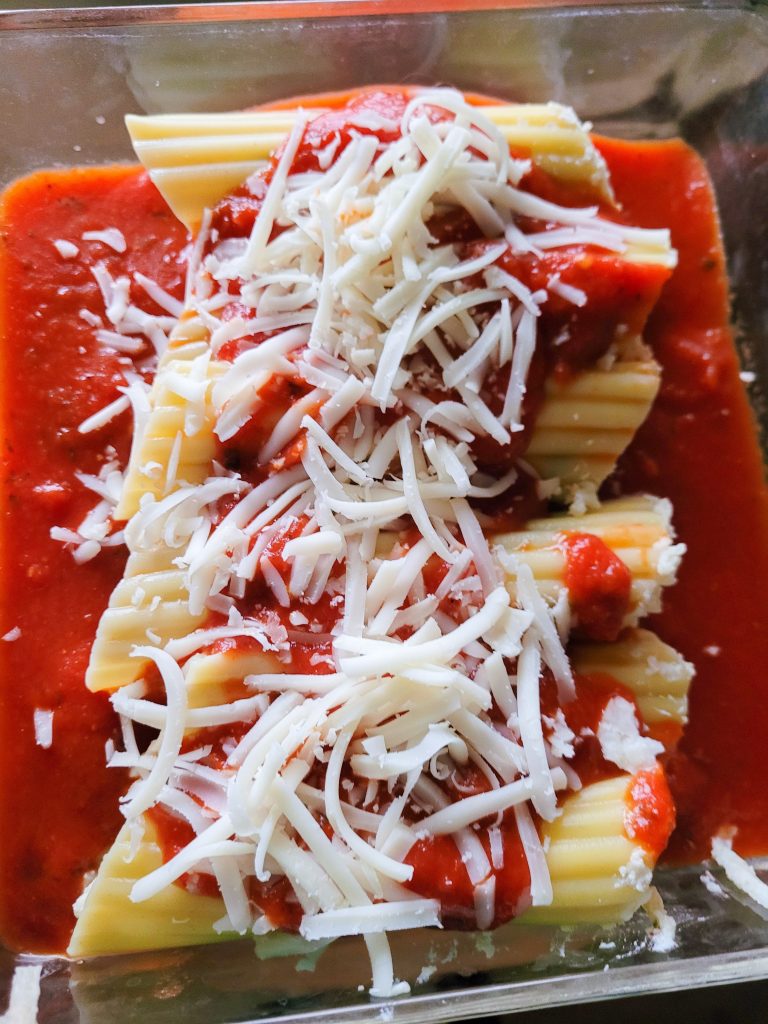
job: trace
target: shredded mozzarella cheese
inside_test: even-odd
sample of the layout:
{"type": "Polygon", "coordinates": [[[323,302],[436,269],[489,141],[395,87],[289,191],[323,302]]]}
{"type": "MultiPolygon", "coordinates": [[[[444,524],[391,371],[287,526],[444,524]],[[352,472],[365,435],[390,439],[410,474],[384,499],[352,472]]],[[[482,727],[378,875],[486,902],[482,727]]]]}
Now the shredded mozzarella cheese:
{"type": "MultiPolygon", "coordinates": [[[[417,841],[450,835],[470,880],[476,925],[488,929],[497,919],[496,873],[504,869],[506,823],[514,818],[529,868],[531,902],[539,907],[553,901],[547,861],[530,808],[548,822],[558,814],[557,794],[577,782],[556,760],[573,754],[573,740],[560,708],[542,729],[542,678],[551,672],[563,707],[576,695],[567,652],[567,617],[543,597],[528,565],[488,544],[484,501],[502,497],[519,477],[516,464],[498,476],[482,471],[476,441],[504,447],[525,427],[526,396],[542,313],[551,295],[580,308],[588,297],[556,276],[536,292],[498,264],[509,248],[536,254],[549,247],[590,243],[620,252],[641,237],[589,210],[558,206],[519,188],[530,163],[512,159],[501,131],[453,90],[431,89],[408,102],[393,142],[353,130],[343,145],[338,133],[319,154],[313,170],[292,171],[308,122],[302,113],[276,158],[248,238],[219,238],[207,213],[190,255],[185,304],[143,274],[114,279],[102,261],[90,268],[103,298],[105,320],[83,310],[101,343],[136,356],[148,342],[162,356],[173,319],[192,309],[208,333],[184,376],[161,363],[164,384],[185,413],[163,462],[149,460],[141,471],[158,479],[159,496],[146,495],[123,533],[132,555],[152,564],[162,552],[182,590],[175,599],[194,625],[161,635],[159,625],[131,654],[151,662],[163,681],[166,703],[148,699],[142,681],[112,695],[124,729],[125,751],[112,751],[110,763],[130,767],[135,777],[122,809],[138,836],[143,813],[158,802],[187,822],[196,835],[183,849],[131,888],[132,901],[149,900],[190,870],[213,872],[226,908],[217,930],[260,933],[272,927],[268,915],[253,915],[246,880],[285,876],[302,910],[300,933],[312,942],[361,933],[371,955],[374,995],[392,996],[408,989],[395,979],[386,931],[441,924],[439,902],[407,892],[415,870],[405,860],[417,841]],[[197,438],[207,417],[226,452],[253,451],[242,476],[236,459],[213,463],[199,482],[184,481],[184,442],[197,438]],[[435,219],[444,213],[470,219],[487,241],[477,256],[433,237],[435,219]],[[184,750],[185,732],[237,724],[215,760],[184,750]],[[439,783],[450,777],[461,790],[463,770],[475,772],[489,787],[451,802],[439,783]],[[200,703],[200,693],[235,680],[246,690],[200,703]],[[136,747],[134,723],[160,731],[145,752],[136,747]],[[139,288],[164,314],[148,315],[131,300],[139,288]],[[549,229],[525,235],[519,218],[546,220],[549,229]],[[294,671],[297,647],[311,666],[294,671]]],[[[125,481],[117,466],[79,480],[103,502],[78,529],[51,531],[82,562],[112,541],[110,516],[125,481]]],[[[605,757],[627,770],[654,763],[659,745],[639,734],[631,705],[614,697],[598,733],[605,757]]],[[[137,434],[146,426],[151,401],[141,381],[130,378],[122,395],[79,425],[88,434],[132,407],[137,434]]],[[[121,237],[111,229],[83,235],[119,250],[121,237]]],[[[658,554],[671,578],[681,553],[672,547],[658,554]]],[[[381,117],[362,110],[356,124],[375,129],[381,117]]],[[[154,607],[142,586],[132,610],[154,607]]]]}

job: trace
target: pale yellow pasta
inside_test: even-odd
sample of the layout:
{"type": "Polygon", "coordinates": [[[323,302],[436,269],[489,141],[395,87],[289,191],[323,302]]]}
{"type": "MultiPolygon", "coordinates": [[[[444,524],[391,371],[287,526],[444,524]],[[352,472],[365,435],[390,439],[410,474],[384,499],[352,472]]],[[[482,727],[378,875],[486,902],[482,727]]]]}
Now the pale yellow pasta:
{"type": "MultiPolygon", "coordinates": [[[[86,685],[93,690],[114,690],[140,679],[148,663],[146,659],[131,657],[130,652],[135,645],[155,644],[186,635],[204,624],[207,614],[191,615],[188,606],[189,595],[183,573],[176,569],[131,574],[138,563],[146,567],[161,556],[157,553],[138,553],[131,556],[125,575],[113,592],[109,607],[102,615],[86,676],[86,685]]],[[[223,652],[194,654],[184,665],[184,677],[188,692],[188,705],[193,708],[224,704],[252,693],[244,684],[246,676],[279,673],[285,669],[276,655],[257,650],[231,650],[223,652]]]]}
{"type": "Polygon", "coordinates": [[[483,112],[502,132],[513,149],[518,148],[531,154],[534,162],[546,172],[563,181],[578,183],[591,187],[595,193],[605,198],[614,199],[604,160],[595,148],[584,127],[570,108],[554,103],[540,104],[501,104],[484,107],[483,112]]]}
{"type": "Polygon", "coordinates": [[[184,358],[192,359],[208,350],[209,331],[198,316],[187,308],[182,314],[170,335],[168,348],[161,358],[159,364],[161,368],[168,360],[184,358]]]}
{"type": "Polygon", "coordinates": [[[180,220],[191,227],[198,225],[203,210],[212,205],[243,182],[251,173],[265,162],[271,152],[279,146],[289,133],[295,120],[296,111],[274,112],[257,111],[226,114],[177,114],[145,116],[128,115],[126,122],[137,157],[150,172],[152,179],[180,220]]]}
{"type": "Polygon", "coordinates": [[[95,879],[85,897],[67,952],[72,958],[132,952],[216,942],[233,936],[217,934],[212,927],[225,913],[222,899],[188,892],[179,885],[170,885],[150,899],[141,903],[133,903],[128,897],[134,882],[162,865],[162,855],[153,825],[144,817],[144,835],[134,852],[131,847],[130,827],[125,825],[102,861],[95,879]]]}
{"type": "Polygon", "coordinates": [[[628,919],[647,898],[650,875],[655,859],[643,846],[626,835],[624,823],[627,806],[627,792],[633,777],[625,774],[617,778],[592,784],[566,798],[562,806],[562,814],[551,823],[542,822],[541,833],[553,888],[552,905],[533,908],[520,918],[521,923],[545,923],[558,924],[597,923],[606,924],[628,919]]]}
{"type": "MultiPolygon", "coordinates": [[[[673,535],[670,520],[671,506],[666,500],[645,496],[635,496],[609,501],[582,515],[557,515],[529,522],[523,531],[494,535],[492,542],[500,545],[517,560],[530,568],[540,592],[549,599],[555,600],[564,586],[566,558],[562,545],[562,535],[571,532],[596,534],[622,561],[632,573],[629,610],[625,625],[635,625],[640,618],[659,610],[662,588],[674,582],[677,567],[682,550],[672,544],[673,535]]],[[[514,574],[507,583],[511,594],[515,593],[514,574]]]]}
{"type": "Polygon", "coordinates": [[[617,362],[609,368],[585,371],[562,383],[551,377],[546,382],[545,399],[537,417],[530,444],[525,457],[543,479],[557,479],[560,485],[558,493],[568,496],[576,488],[586,485],[598,488],[614,468],[617,460],[647,416],[659,388],[660,370],[654,360],[617,362]]]}
{"type": "Polygon", "coordinates": [[[609,644],[594,644],[578,643],[571,646],[569,653],[573,667],[579,674],[605,674],[618,681],[633,692],[644,722],[651,727],[670,725],[682,726],[687,723],[688,707],[688,690],[694,674],[694,667],[683,656],[653,633],[644,629],[633,629],[625,633],[617,642],[609,644]]]}
{"type": "Polygon", "coordinates": [[[247,676],[263,674],[275,674],[283,671],[283,665],[275,655],[257,650],[235,650],[208,654],[197,654],[192,656],[184,667],[184,675],[190,707],[203,707],[227,703],[236,697],[251,696],[254,691],[245,686],[244,681],[247,676]]]}
{"type": "MultiPolygon", "coordinates": [[[[119,582],[111,596],[109,606],[101,616],[85,679],[88,689],[113,691],[140,678],[147,664],[146,659],[131,657],[133,646],[154,645],[161,646],[171,639],[185,636],[203,624],[208,612],[192,616],[188,603],[189,596],[183,572],[177,569],[162,569],[129,576],[119,582]]],[[[152,557],[144,555],[145,564],[152,557]]]]}
{"type": "MultiPolygon", "coordinates": [[[[200,422],[191,428],[187,417],[188,401],[173,389],[173,379],[191,380],[196,366],[194,359],[206,353],[192,343],[171,349],[172,355],[162,361],[150,394],[150,411],[143,429],[136,433],[120,501],[115,512],[116,519],[129,519],[138,510],[141,497],[147,493],[158,500],[175,488],[178,481],[199,485],[209,474],[216,451],[216,441],[213,431],[215,416],[208,387],[200,422]],[[169,479],[172,460],[176,463],[173,478],[169,479]]],[[[205,367],[205,379],[210,383],[222,373],[222,364],[212,360],[205,367]]]]}
{"type": "MultiPolygon", "coordinates": [[[[218,445],[213,431],[215,418],[210,385],[222,372],[223,364],[207,358],[208,333],[197,317],[184,316],[172,333],[168,350],[163,356],[149,396],[150,410],[142,431],[137,427],[121,498],[114,517],[128,519],[136,513],[144,496],[159,500],[183,484],[200,484],[209,476],[218,445]],[[194,381],[203,385],[203,400],[192,410],[197,418],[189,422],[190,402],[179,392],[194,381]]],[[[99,624],[86,675],[86,685],[93,690],[113,690],[141,678],[147,660],[130,657],[134,645],[163,644],[170,639],[184,636],[204,623],[207,613],[191,615],[188,605],[189,595],[183,573],[172,564],[178,553],[164,546],[148,551],[132,551],[126,568],[125,577],[116,587],[99,624]]]]}
{"type": "Polygon", "coordinates": [[[178,556],[178,552],[170,548],[164,547],[132,552],[127,560],[124,576],[128,578],[146,574],[163,572],[174,568],[174,558],[178,556]]]}
{"type": "MultiPolygon", "coordinates": [[[[566,798],[556,821],[543,824],[541,833],[553,888],[552,905],[531,909],[519,919],[521,923],[611,923],[629,918],[645,900],[654,858],[640,844],[628,838],[624,826],[630,775],[590,785],[566,798]]],[[[174,883],[144,903],[132,903],[128,897],[133,883],[163,863],[154,828],[144,817],[144,835],[132,860],[127,860],[130,848],[129,829],[124,827],[103,862],[86,898],[67,953],[73,956],[90,956],[220,941],[237,936],[213,931],[213,923],[225,915],[224,901],[188,892],[174,883]]]]}
{"type": "MultiPolygon", "coordinates": [[[[136,154],[176,215],[190,228],[199,224],[204,208],[212,206],[263,164],[289,133],[297,115],[296,109],[276,112],[257,110],[225,114],[191,114],[140,116],[128,115],[126,122],[136,154]]],[[[555,103],[545,104],[503,104],[484,107],[482,113],[499,128],[512,148],[527,154],[547,172],[564,181],[575,182],[592,189],[596,197],[612,198],[606,166],[588,134],[570,109],[555,103]]],[[[631,246],[627,257],[650,255],[647,246],[636,250],[631,246]]],[[[660,250],[654,257],[664,259],[666,255],[660,250]]]]}

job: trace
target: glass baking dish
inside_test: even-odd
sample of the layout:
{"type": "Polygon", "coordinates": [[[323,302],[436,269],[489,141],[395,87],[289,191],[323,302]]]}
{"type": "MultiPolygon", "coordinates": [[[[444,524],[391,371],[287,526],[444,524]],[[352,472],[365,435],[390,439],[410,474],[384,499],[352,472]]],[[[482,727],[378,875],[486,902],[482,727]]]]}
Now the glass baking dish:
{"type": "MultiPolygon", "coordinates": [[[[764,445],[768,436],[768,343],[768,281],[762,232],[768,213],[768,7],[763,3],[527,5],[510,0],[415,2],[268,0],[262,3],[0,12],[0,186],[38,167],[129,161],[132,155],[122,121],[125,112],[204,111],[233,109],[303,92],[330,90],[377,82],[446,83],[512,100],[569,102],[601,132],[629,138],[683,136],[704,155],[717,191],[731,277],[734,322],[745,367],[757,376],[751,389],[764,445]]],[[[441,1021],[640,993],[681,989],[768,976],[768,916],[714,872],[702,884],[700,867],[659,871],[658,885],[677,926],[677,946],[668,954],[654,950],[644,917],[610,930],[558,930],[511,925],[491,935],[440,933],[395,936],[395,960],[410,977],[421,971],[412,996],[392,1002],[371,1001],[365,993],[368,965],[359,942],[350,940],[291,956],[292,939],[266,943],[256,951],[250,942],[71,963],[61,958],[20,957],[0,950],[0,1011],[5,1009],[16,964],[42,964],[39,1021],[71,1024],[75,1022],[224,1024],[249,1021],[441,1021]]]]}

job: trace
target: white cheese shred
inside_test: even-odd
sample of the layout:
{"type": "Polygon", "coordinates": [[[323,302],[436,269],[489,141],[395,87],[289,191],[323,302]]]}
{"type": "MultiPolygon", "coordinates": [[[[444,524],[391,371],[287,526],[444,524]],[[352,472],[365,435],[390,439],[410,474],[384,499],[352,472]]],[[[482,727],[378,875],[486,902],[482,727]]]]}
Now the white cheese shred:
{"type": "Polygon", "coordinates": [[[34,709],[33,716],[35,739],[36,744],[43,749],[49,749],[53,741],[53,724],[54,712],[50,710],[38,709],[34,709]]]}
{"type": "Polygon", "coordinates": [[[759,878],[754,868],[733,849],[733,833],[724,832],[714,837],[711,842],[711,854],[713,859],[723,870],[734,886],[748,896],[761,907],[768,910],[768,884],[759,878]]]}
{"type": "Polygon", "coordinates": [[[41,992],[42,964],[20,964],[15,967],[12,978],[8,1007],[0,1019],[5,1024],[33,1024],[37,1019],[41,992]]]}

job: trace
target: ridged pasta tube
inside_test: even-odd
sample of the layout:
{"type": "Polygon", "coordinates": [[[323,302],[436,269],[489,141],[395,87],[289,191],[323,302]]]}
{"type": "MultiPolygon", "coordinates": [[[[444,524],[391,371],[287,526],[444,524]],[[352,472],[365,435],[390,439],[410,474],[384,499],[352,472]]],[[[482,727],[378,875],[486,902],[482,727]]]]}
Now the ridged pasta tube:
{"type": "Polygon", "coordinates": [[[530,444],[525,457],[543,479],[559,478],[561,493],[568,494],[580,486],[592,485],[596,490],[613,470],[617,461],[648,414],[658,392],[661,370],[654,360],[645,361],[617,362],[607,370],[594,369],[581,373],[562,383],[551,377],[546,381],[545,399],[537,417],[530,444]]]}
{"type": "MultiPolygon", "coordinates": [[[[145,659],[131,657],[132,647],[154,642],[160,646],[171,639],[185,636],[204,623],[207,613],[191,615],[188,603],[189,595],[183,572],[177,569],[160,568],[156,571],[149,571],[136,575],[127,575],[117,585],[111,596],[109,606],[101,616],[85,679],[88,689],[113,691],[140,678],[147,664],[145,659]]],[[[152,556],[144,555],[143,562],[148,565],[152,556]]],[[[162,567],[167,559],[161,553],[159,560],[162,567]]]]}
{"type": "MultiPolygon", "coordinates": [[[[115,518],[128,520],[136,513],[145,494],[159,500],[183,483],[201,484],[210,473],[217,446],[214,433],[215,415],[211,400],[211,385],[222,372],[222,364],[209,358],[207,330],[195,315],[183,315],[171,334],[168,350],[162,355],[149,398],[150,407],[144,422],[135,422],[133,446],[115,518]]],[[[131,552],[124,575],[111,596],[109,606],[100,619],[86,675],[86,684],[90,690],[114,690],[141,677],[147,661],[130,657],[132,647],[150,642],[161,643],[185,635],[202,624],[206,615],[191,615],[188,607],[189,593],[182,573],[172,565],[176,553],[168,547],[131,552]]]]}
{"type": "Polygon", "coordinates": [[[553,888],[553,899],[550,905],[531,909],[520,919],[521,923],[540,923],[559,924],[594,923],[607,924],[627,920],[647,899],[655,855],[627,835],[625,824],[629,805],[629,792],[634,776],[624,775],[592,784],[568,796],[563,803],[561,815],[552,822],[542,823],[541,834],[553,888]]]}
{"type": "Polygon", "coordinates": [[[234,699],[252,695],[253,691],[243,684],[247,676],[263,674],[276,674],[283,671],[283,665],[276,656],[259,650],[233,650],[208,654],[201,653],[192,656],[184,667],[184,675],[190,707],[203,707],[227,703],[234,699]]]}
{"type": "MultiPolygon", "coordinates": [[[[194,617],[188,610],[188,593],[182,572],[176,571],[161,571],[123,578],[112,594],[112,603],[102,616],[86,676],[86,685],[93,690],[115,690],[140,678],[148,661],[130,656],[131,648],[149,642],[148,631],[163,642],[183,636],[204,624],[206,613],[194,617]]],[[[231,650],[223,652],[194,654],[184,666],[184,677],[188,692],[188,705],[193,708],[221,705],[253,694],[243,682],[249,675],[278,674],[284,670],[281,662],[274,655],[256,650],[231,650]]]]}
{"type": "Polygon", "coordinates": [[[82,908],[67,951],[72,958],[142,951],[217,942],[233,936],[217,934],[212,925],[224,915],[224,905],[221,899],[189,892],[177,885],[171,885],[152,898],[142,903],[134,903],[128,898],[134,882],[162,865],[162,855],[153,825],[145,818],[143,836],[132,857],[130,826],[124,826],[114,843],[103,859],[96,876],[82,903],[82,908]]]}
{"type": "Polygon", "coordinates": [[[115,519],[127,520],[138,510],[141,497],[148,493],[158,500],[175,488],[177,480],[193,484],[201,483],[209,474],[216,451],[216,439],[213,432],[215,417],[210,398],[210,384],[222,373],[222,363],[210,360],[204,347],[200,347],[194,340],[187,346],[174,347],[171,357],[164,359],[160,366],[149,397],[150,407],[145,423],[136,425],[135,436],[120,502],[115,511],[115,519]],[[192,403],[187,396],[196,393],[198,399],[192,403]]]}
{"type": "MultiPolygon", "coordinates": [[[[557,515],[530,521],[524,531],[496,535],[491,539],[519,561],[530,567],[539,590],[545,597],[555,600],[564,584],[566,557],[561,544],[562,535],[569,532],[588,533],[599,537],[624,563],[632,574],[629,608],[625,626],[636,625],[641,618],[660,610],[662,588],[675,582],[676,571],[684,549],[682,545],[673,545],[670,501],[649,496],[632,496],[605,502],[598,508],[581,515],[557,515]]],[[[514,576],[507,585],[514,598],[514,576]]]]}
{"type": "MultiPolygon", "coordinates": [[[[629,790],[635,776],[627,775],[590,785],[565,799],[560,817],[542,826],[542,837],[553,888],[552,905],[531,909],[520,919],[521,923],[573,924],[578,923],[612,923],[629,918],[647,898],[655,855],[626,834],[626,816],[630,807],[629,790]]],[[[131,838],[126,825],[105,857],[83,905],[68,951],[70,956],[93,956],[219,941],[237,936],[213,931],[213,923],[225,915],[224,901],[191,893],[174,883],[147,901],[133,904],[128,897],[134,881],[161,865],[161,855],[153,825],[145,819],[145,831],[134,859],[127,861],[131,838]]]]}
{"type": "Polygon", "coordinates": [[[693,665],[685,660],[681,654],[650,631],[643,629],[633,629],[625,632],[617,642],[608,644],[576,643],[568,649],[574,671],[584,675],[595,674],[608,675],[631,690],[637,702],[640,713],[652,736],[663,741],[677,739],[688,719],[688,690],[695,671],[693,665]]]}
{"type": "Polygon", "coordinates": [[[163,367],[170,359],[193,359],[207,351],[210,335],[208,328],[204,325],[199,316],[190,309],[185,309],[170,334],[168,347],[161,357],[158,366],[163,367]]]}
{"type": "MultiPolygon", "coordinates": [[[[297,115],[297,110],[266,111],[257,110],[223,114],[128,115],[126,124],[137,156],[177,217],[190,228],[198,225],[204,209],[214,205],[264,163],[289,133],[297,115]]],[[[505,104],[485,106],[483,112],[501,131],[513,149],[529,154],[535,163],[560,180],[582,184],[600,198],[613,198],[604,161],[572,109],[555,103],[542,104],[505,104]]]]}

